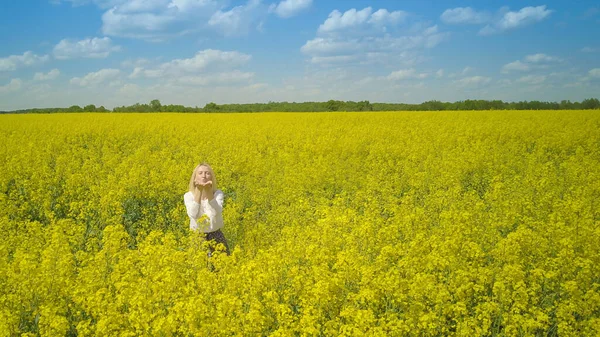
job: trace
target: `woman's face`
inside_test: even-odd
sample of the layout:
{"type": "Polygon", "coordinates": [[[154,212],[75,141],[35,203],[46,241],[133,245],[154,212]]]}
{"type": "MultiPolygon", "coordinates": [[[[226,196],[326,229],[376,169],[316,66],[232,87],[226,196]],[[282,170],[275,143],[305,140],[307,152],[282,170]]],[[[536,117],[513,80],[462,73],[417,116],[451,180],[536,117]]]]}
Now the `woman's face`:
{"type": "Polygon", "coordinates": [[[196,173],[196,177],[195,181],[198,183],[204,184],[205,183],[212,180],[212,176],[210,171],[208,167],[206,166],[201,166],[197,169],[196,173]]]}

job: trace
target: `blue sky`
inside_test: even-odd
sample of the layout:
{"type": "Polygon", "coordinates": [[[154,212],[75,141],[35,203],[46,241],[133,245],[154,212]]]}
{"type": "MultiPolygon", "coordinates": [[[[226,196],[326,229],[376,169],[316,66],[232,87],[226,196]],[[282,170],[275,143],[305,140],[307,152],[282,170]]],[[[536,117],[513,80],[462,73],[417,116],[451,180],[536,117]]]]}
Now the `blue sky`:
{"type": "Polygon", "coordinates": [[[372,1],[356,0],[334,1],[304,0],[23,0],[1,2],[0,13],[0,110],[94,104],[110,108],[158,99],[164,104],[181,104],[200,107],[209,102],[230,103],[281,101],[325,101],[331,99],[361,101],[418,103],[429,100],[500,99],[506,101],[534,100],[557,101],[565,99],[576,101],[600,96],[600,4],[596,1],[372,1]]]}

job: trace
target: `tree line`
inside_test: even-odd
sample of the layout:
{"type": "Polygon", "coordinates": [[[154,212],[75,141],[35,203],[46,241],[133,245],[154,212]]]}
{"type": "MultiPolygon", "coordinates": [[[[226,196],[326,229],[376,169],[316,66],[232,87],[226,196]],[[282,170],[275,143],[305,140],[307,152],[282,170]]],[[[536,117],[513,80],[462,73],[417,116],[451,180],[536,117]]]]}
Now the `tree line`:
{"type": "Polygon", "coordinates": [[[97,107],[92,104],[83,107],[76,105],[65,108],[40,108],[6,111],[0,113],[54,113],[103,112],[107,113],[114,112],[133,112],[144,113],[167,112],[188,112],[192,113],[203,112],[320,112],[343,111],[427,111],[460,110],[571,110],[600,109],[600,101],[596,98],[589,98],[579,102],[572,102],[568,100],[563,100],[559,102],[532,101],[504,102],[500,100],[468,100],[453,102],[445,102],[433,100],[417,104],[399,103],[372,103],[368,101],[349,101],[331,100],[324,102],[279,102],[232,104],[217,104],[213,102],[207,104],[203,107],[188,107],[181,105],[163,105],[157,98],[146,104],[136,103],[132,105],[116,107],[111,110],[107,109],[103,106],[97,107]]]}

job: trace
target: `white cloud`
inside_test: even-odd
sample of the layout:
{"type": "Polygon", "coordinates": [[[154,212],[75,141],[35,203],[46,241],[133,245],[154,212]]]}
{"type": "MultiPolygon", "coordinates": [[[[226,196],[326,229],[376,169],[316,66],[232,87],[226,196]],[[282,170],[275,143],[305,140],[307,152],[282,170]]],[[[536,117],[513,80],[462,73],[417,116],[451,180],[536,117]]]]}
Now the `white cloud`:
{"type": "Polygon", "coordinates": [[[551,14],[553,10],[547,10],[545,4],[541,6],[533,7],[525,7],[517,12],[507,12],[499,23],[499,28],[503,29],[503,30],[516,28],[525,25],[543,20],[551,14]]]}
{"type": "Polygon", "coordinates": [[[159,78],[162,82],[170,85],[187,87],[191,86],[238,85],[240,84],[245,85],[252,82],[256,73],[235,69],[244,65],[251,59],[250,55],[241,53],[236,51],[224,51],[208,49],[196,53],[193,57],[185,59],[177,59],[157,65],[153,67],[145,67],[141,66],[135,67],[128,77],[132,79],[144,78],[151,79],[155,79],[159,78]]]}
{"type": "Polygon", "coordinates": [[[301,48],[302,53],[308,56],[312,64],[328,65],[348,63],[365,65],[376,63],[393,66],[414,64],[419,58],[417,51],[429,48],[433,48],[448,38],[449,33],[440,32],[437,25],[426,25],[422,23],[417,23],[405,29],[401,29],[410,17],[408,13],[401,11],[389,11],[385,9],[380,9],[374,12],[370,6],[361,10],[351,9],[343,13],[337,10],[332,11],[327,18],[317,29],[317,36],[305,43],[301,48]]]}
{"type": "Polygon", "coordinates": [[[410,68],[412,69],[404,69],[392,72],[386,77],[388,80],[399,81],[397,80],[418,79],[423,79],[427,77],[427,74],[423,73],[417,73],[414,69],[410,68]]]}
{"type": "Polygon", "coordinates": [[[518,28],[541,21],[547,18],[553,11],[546,8],[545,4],[537,7],[524,7],[517,11],[509,11],[507,7],[500,8],[497,13],[493,15],[485,11],[477,11],[470,7],[459,7],[445,10],[440,17],[443,22],[449,24],[487,24],[477,33],[480,35],[490,35],[518,28]]]}
{"type": "Polygon", "coordinates": [[[121,50],[120,46],[113,46],[111,39],[107,37],[102,38],[89,38],[77,41],[66,39],[61,40],[54,48],[53,53],[55,58],[63,60],[77,58],[107,58],[111,52],[115,52],[121,50]]]}
{"type": "Polygon", "coordinates": [[[119,90],[120,93],[130,96],[134,96],[140,93],[141,89],[137,84],[133,84],[129,83],[128,84],[124,84],[119,90]]]}
{"type": "Polygon", "coordinates": [[[360,59],[356,56],[358,55],[336,55],[334,56],[317,56],[310,58],[310,62],[314,64],[328,64],[343,63],[347,63],[355,61],[360,61],[360,59]]]}
{"type": "Polygon", "coordinates": [[[136,59],[129,59],[122,62],[121,63],[121,67],[126,68],[131,68],[147,66],[147,65],[151,64],[151,61],[147,59],[143,58],[138,58],[136,59]]]}
{"type": "Polygon", "coordinates": [[[336,10],[332,11],[327,19],[319,26],[316,37],[307,41],[301,48],[301,52],[307,56],[310,63],[322,67],[330,67],[338,65],[369,66],[376,64],[392,69],[399,66],[411,67],[423,60],[420,51],[436,46],[448,38],[449,33],[440,32],[437,25],[426,25],[419,22],[402,30],[402,26],[407,26],[406,19],[410,17],[407,13],[400,11],[391,12],[385,9],[374,11],[368,7],[359,11],[352,9],[342,13],[336,10]]]}
{"type": "Polygon", "coordinates": [[[244,72],[237,70],[229,72],[224,72],[215,74],[203,75],[176,77],[173,81],[181,84],[197,86],[220,85],[227,85],[243,83],[247,83],[254,78],[255,74],[251,72],[244,72]]]}
{"type": "Polygon", "coordinates": [[[0,58],[0,71],[13,71],[24,67],[37,65],[45,62],[49,60],[49,56],[47,55],[39,56],[30,51],[26,51],[23,55],[12,55],[4,58],[0,58]]]}
{"type": "Polygon", "coordinates": [[[600,49],[596,48],[591,48],[593,47],[586,46],[581,49],[581,51],[587,53],[591,53],[599,51],[600,49]]]}
{"type": "Polygon", "coordinates": [[[528,64],[518,60],[507,64],[502,67],[502,71],[503,73],[507,73],[513,71],[529,71],[532,67],[528,64]]]}
{"type": "Polygon", "coordinates": [[[460,71],[448,74],[447,78],[452,78],[463,77],[471,73],[475,70],[475,68],[468,66],[466,66],[460,71]]]}
{"type": "Polygon", "coordinates": [[[112,80],[116,79],[120,74],[120,70],[116,69],[106,68],[108,69],[102,69],[96,72],[91,72],[86,75],[82,78],[76,77],[71,79],[70,82],[71,84],[78,85],[83,87],[96,85],[112,80]]]}
{"type": "Polygon", "coordinates": [[[517,82],[524,83],[532,85],[536,85],[545,82],[546,78],[546,76],[538,75],[527,75],[517,79],[517,82]]]}
{"type": "Polygon", "coordinates": [[[359,38],[349,38],[331,37],[323,38],[319,37],[308,41],[301,47],[301,51],[305,54],[311,57],[311,62],[316,63],[325,56],[330,60],[337,60],[341,61],[350,60],[361,60],[366,64],[374,60],[374,56],[380,60],[392,61],[395,59],[406,59],[406,55],[405,51],[419,50],[432,48],[445,40],[449,36],[445,33],[436,33],[428,35],[422,33],[411,36],[403,36],[395,37],[387,35],[380,37],[374,36],[359,38]]]}
{"type": "Polygon", "coordinates": [[[97,6],[106,10],[102,16],[103,25],[101,30],[105,35],[138,38],[153,41],[162,41],[175,36],[180,36],[195,33],[217,32],[225,36],[233,36],[244,35],[254,29],[261,30],[263,18],[267,15],[267,6],[262,4],[262,0],[248,0],[246,4],[227,8],[230,1],[223,0],[113,0],[94,1],[97,6]]]}
{"type": "Polygon", "coordinates": [[[526,61],[532,63],[537,63],[552,62],[559,61],[561,60],[557,57],[549,56],[545,54],[539,53],[538,54],[528,55],[525,58],[526,61]]]}
{"type": "Polygon", "coordinates": [[[467,66],[462,70],[461,74],[464,75],[465,75],[473,71],[474,70],[476,70],[473,67],[467,66]]]}
{"type": "Polygon", "coordinates": [[[589,76],[593,78],[600,78],[600,68],[593,68],[595,69],[591,69],[588,73],[589,76]]]}
{"type": "Polygon", "coordinates": [[[152,40],[159,40],[171,36],[181,34],[184,29],[178,29],[174,27],[179,15],[172,13],[161,13],[137,12],[131,13],[119,11],[119,7],[114,7],[105,12],[102,16],[103,25],[101,30],[105,35],[145,39],[152,40]]]}
{"type": "Polygon", "coordinates": [[[439,69],[436,73],[436,77],[439,78],[443,77],[444,75],[444,71],[443,69],[439,69]]]}
{"type": "Polygon", "coordinates": [[[74,6],[79,6],[86,5],[92,3],[96,4],[97,5],[101,8],[109,8],[123,3],[129,0],[50,0],[51,3],[55,4],[66,3],[70,3],[74,6]]]}
{"type": "Polygon", "coordinates": [[[471,76],[473,77],[468,77],[453,81],[456,84],[462,87],[469,86],[481,86],[487,84],[491,81],[491,78],[482,76],[471,76]]]}
{"type": "Polygon", "coordinates": [[[308,41],[301,47],[301,51],[306,54],[313,55],[325,56],[335,54],[343,54],[348,52],[352,52],[356,51],[361,50],[361,42],[356,39],[346,40],[341,40],[334,38],[323,38],[319,37],[308,41]]]}
{"type": "Polygon", "coordinates": [[[33,78],[34,81],[44,81],[56,79],[60,74],[60,71],[57,69],[53,69],[46,74],[45,74],[41,72],[36,72],[33,78]]]}
{"type": "Polygon", "coordinates": [[[11,80],[8,84],[1,86],[0,87],[0,94],[18,91],[22,86],[23,81],[19,78],[14,78],[16,79],[11,79],[11,80]]]}
{"type": "Polygon", "coordinates": [[[250,55],[241,53],[236,51],[224,51],[208,49],[196,53],[194,57],[186,59],[176,59],[159,65],[153,68],[136,67],[129,77],[132,78],[145,77],[149,78],[170,77],[184,76],[192,74],[229,70],[245,64],[251,59],[250,55]]]}
{"type": "Polygon", "coordinates": [[[502,67],[502,73],[509,73],[515,71],[526,72],[534,70],[550,68],[551,64],[555,64],[563,61],[559,58],[554,56],[550,56],[542,53],[536,53],[538,54],[527,55],[523,61],[519,60],[507,64],[502,67]]]}
{"type": "Polygon", "coordinates": [[[269,11],[274,13],[283,18],[288,18],[296,15],[303,11],[307,10],[312,4],[312,0],[286,0],[279,2],[279,4],[273,4],[269,7],[269,11]]]}
{"type": "Polygon", "coordinates": [[[403,11],[396,11],[390,12],[386,9],[380,9],[375,12],[373,12],[371,7],[367,7],[359,11],[353,8],[343,13],[337,10],[333,10],[323,24],[320,25],[317,33],[324,34],[353,29],[358,29],[366,27],[379,29],[383,31],[387,31],[387,27],[396,25],[404,21],[408,14],[403,11]]]}
{"type": "Polygon", "coordinates": [[[407,13],[403,11],[396,11],[390,12],[385,9],[380,9],[372,14],[368,22],[371,24],[378,26],[387,25],[385,24],[394,25],[403,21],[407,17],[407,13]]]}
{"type": "Polygon", "coordinates": [[[366,22],[371,15],[372,11],[372,7],[368,7],[358,11],[354,8],[349,10],[342,14],[340,11],[336,10],[332,11],[327,18],[324,23],[319,26],[318,32],[322,33],[335,31],[359,25],[366,22]]]}
{"type": "Polygon", "coordinates": [[[541,6],[533,7],[525,7],[516,12],[510,11],[504,13],[498,21],[486,26],[479,31],[479,35],[489,35],[522,27],[534,23],[539,22],[550,16],[553,10],[546,9],[546,4],[541,6]]]}
{"type": "MultiPolygon", "coordinates": [[[[268,7],[260,0],[248,0],[246,4],[230,7],[231,0],[66,0],[54,0],[55,3],[70,3],[75,6],[87,4],[94,4],[104,11],[102,18],[102,34],[109,36],[136,38],[152,41],[162,41],[173,37],[191,34],[216,32],[226,36],[237,36],[244,35],[254,29],[261,30],[263,26],[263,19],[268,15],[268,7]]],[[[307,0],[283,0],[274,8],[278,14],[285,15],[292,15],[312,2],[307,0]]]]}
{"type": "Polygon", "coordinates": [[[490,13],[484,12],[478,12],[469,7],[457,7],[459,8],[449,9],[445,10],[440,17],[443,22],[450,24],[482,24],[490,21],[491,17],[490,13]]]}
{"type": "Polygon", "coordinates": [[[263,13],[267,13],[264,5],[262,5],[261,0],[249,0],[246,5],[237,6],[227,11],[223,11],[219,10],[212,15],[208,21],[208,25],[221,33],[225,36],[233,36],[244,35],[250,32],[254,26],[258,27],[262,26],[261,22],[256,23],[263,13]]]}

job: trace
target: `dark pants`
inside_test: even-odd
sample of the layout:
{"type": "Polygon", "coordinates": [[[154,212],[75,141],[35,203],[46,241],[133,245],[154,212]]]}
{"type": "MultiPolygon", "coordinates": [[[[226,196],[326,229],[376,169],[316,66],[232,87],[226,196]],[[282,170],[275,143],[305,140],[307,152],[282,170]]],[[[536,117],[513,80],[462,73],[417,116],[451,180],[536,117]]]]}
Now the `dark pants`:
{"type": "MultiPolygon", "coordinates": [[[[219,243],[222,243],[225,247],[225,253],[230,256],[230,251],[228,246],[227,241],[222,231],[220,229],[214,232],[206,233],[206,240],[208,241],[213,240],[215,241],[215,245],[219,243]]],[[[212,245],[209,247],[209,251],[208,255],[211,256],[215,249],[212,245]]]]}

